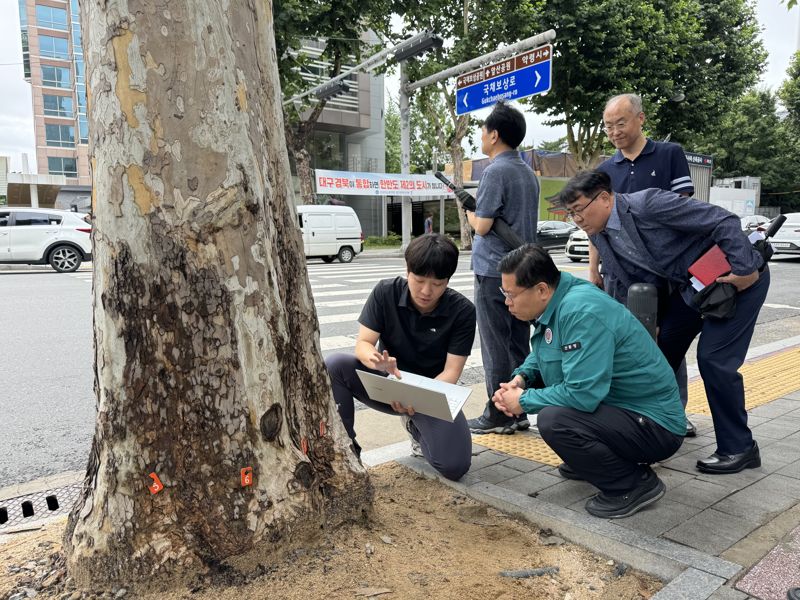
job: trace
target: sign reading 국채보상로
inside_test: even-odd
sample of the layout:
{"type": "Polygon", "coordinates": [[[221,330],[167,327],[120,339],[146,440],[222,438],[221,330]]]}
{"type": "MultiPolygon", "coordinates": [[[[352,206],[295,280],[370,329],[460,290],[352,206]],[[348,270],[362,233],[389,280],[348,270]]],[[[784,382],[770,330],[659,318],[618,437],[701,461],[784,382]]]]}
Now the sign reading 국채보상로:
{"type": "Polygon", "coordinates": [[[524,53],[486,66],[475,71],[458,76],[456,84],[456,113],[460,115],[491,106],[501,100],[515,100],[549,91],[552,81],[552,45],[548,44],[524,53]]]}
{"type": "Polygon", "coordinates": [[[426,196],[452,196],[451,190],[441,182],[431,175],[412,175],[324,170],[315,170],[316,194],[365,195],[369,196],[380,195],[405,196],[417,197],[426,196]]]}

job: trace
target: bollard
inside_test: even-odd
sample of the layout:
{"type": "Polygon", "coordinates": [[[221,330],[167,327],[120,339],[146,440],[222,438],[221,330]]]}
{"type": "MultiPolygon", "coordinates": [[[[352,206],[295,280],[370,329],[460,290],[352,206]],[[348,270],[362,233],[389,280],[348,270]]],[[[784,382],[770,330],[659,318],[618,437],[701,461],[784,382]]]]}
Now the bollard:
{"type": "Polygon", "coordinates": [[[653,338],[656,339],[656,335],[658,307],[658,294],[657,289],[653,284],[645,283],[636,283],[629,286],[628,295],[627,306],[632,314],[641,322],[653,338]]]}

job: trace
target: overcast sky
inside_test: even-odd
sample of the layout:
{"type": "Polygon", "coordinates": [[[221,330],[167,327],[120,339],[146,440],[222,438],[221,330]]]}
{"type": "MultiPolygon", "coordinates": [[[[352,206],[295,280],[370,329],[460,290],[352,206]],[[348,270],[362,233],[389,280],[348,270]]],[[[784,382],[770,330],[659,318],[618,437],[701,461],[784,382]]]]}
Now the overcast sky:
{"type": "MultiPolygon", "coordinates": [[[[18,0],[0,0],[0,111],[0,155],[11,156],[11,170],[21,170],[21,152],[28,152],[32,171],[35,163],[35,155],[30,86],[23,80],[18,11],[18,0]]],[[[769,54],[769,63],[762,80],[763,84],[774,89],[783,81],[790,57],[798,47],[800,19],[800,6],[789,11],[777,0],[758,0],[758,17],[763,29],[763,39],[769,54]]],[[[554,129],[541,125],[541,117],[531,114],[528,118],[528,133],[524,144],[537,144],[543,140],[552,140],[564,135],[563,128],[554,129]]],[[[397,83],[390,76],[387,80],[387,88],[395,95],[397,83]]],[[[474,114],[479,118],[487,115],[488,109],[474,114]]]]}

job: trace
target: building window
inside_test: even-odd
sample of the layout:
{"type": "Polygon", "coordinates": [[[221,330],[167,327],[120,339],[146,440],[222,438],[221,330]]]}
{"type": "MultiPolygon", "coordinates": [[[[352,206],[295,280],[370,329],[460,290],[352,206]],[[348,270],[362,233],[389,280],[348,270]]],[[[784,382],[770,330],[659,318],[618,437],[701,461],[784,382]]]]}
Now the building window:
{"type": "Polygon", "coordinates": [[[48,170],[50,175],[63,175],[67,177],[77,177],[76,158],[54,157],[48,157],[48,170]]]}
{"type": "Polygon", "coordinates": [[[44,114],[48,116],[52,116],[69,118],[73,118],[73,99],[69,96],[63,96],[49,95],[43,94],[44,114]]]}
{"type": "Polygon", "coordinates": [[[84,144],[88,144],[88,123],[87,119],[85,115],[80,115],[78,120],[79,128],[79,135],[80,143],[84,144]]]}
{"type": "Polygon", "coordinates": [[[41,35],[39,36],[40,56],[48,58],[69,60],[68,44],[68,40],[64,38],[41,35]]]}
{"type": "Polygon", "coordinates": [[[42,84],[45,86],[55,87],[68,89],[71,88],[71,76],[69,68],[44,65],[42,65],[42,84]]]}
{"type": "Polygon", "coordinates": [[[75,143],[75,126],[65,125],[45,124],[46,146],[63,147],[74,147],[75,143]]]}
{"type": "Polygon", "coordinates": [[[36,15],[37,25],[40,27],[64,31],[68,29],[66,9],[64,9],[47,6],[36,5],[36,15]]]}

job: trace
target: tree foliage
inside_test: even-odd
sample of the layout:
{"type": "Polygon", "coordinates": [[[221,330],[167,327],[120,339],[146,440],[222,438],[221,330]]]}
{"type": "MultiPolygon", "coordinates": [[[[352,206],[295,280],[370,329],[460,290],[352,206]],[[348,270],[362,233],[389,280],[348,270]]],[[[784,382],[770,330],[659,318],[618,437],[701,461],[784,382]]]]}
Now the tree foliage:
{"type": "Polygon", "coordinates": [[[612,94],[638,92],[647,102],[651,128],[660,137],[671,131],[674,139],[682,141],[695,132],[707,129],[724,111],[730,101],[755,82],[762,68],[765,56],[750,0],[548,0],[527,24],[532,31],[555,28],[558,35],[554,48],[553,85],[549,93],[528,100],[536,110],[551,116],[550,125],[566,125],[569,148],[581,165],[588,165],[599,155],[603,141],[601,122],[604,103],[612,94]],[[679,105],[668,102],[681,92],[686,100],[679,105]]]}
{"type": "Polygon", "coordinates": [[[757,176],[761,178],[761,203],[767,205],[777,205],[787,208],[800,205],[800,192],[791,193],[800,189],[797,166],[800,162],[800,149],[795,138],[788,133],[786,120],[782,123],[777,113],[776,96],[768,90],[752,90],[735,101],[730,111],[721,119],[719,127],[699,147],[700,151],[714,155],[714,177],[757,176]]]}
{"type": "Polygon", "coordinates": [[[387,94],[384,112],[385,144],[385,172],[390,173],[400,173],[401,167],[400,126],[400,121],[399,108],[396,100],[387,94]]]}
{"type": "Polygon", "coordinates": [[[778,95],[783,105],[787,112],[786,123],[789,131],[796,141],[800,141],[800,50],[793,55],[787,73],[787,78],[783,83],[778,91],[778,95]]]}

